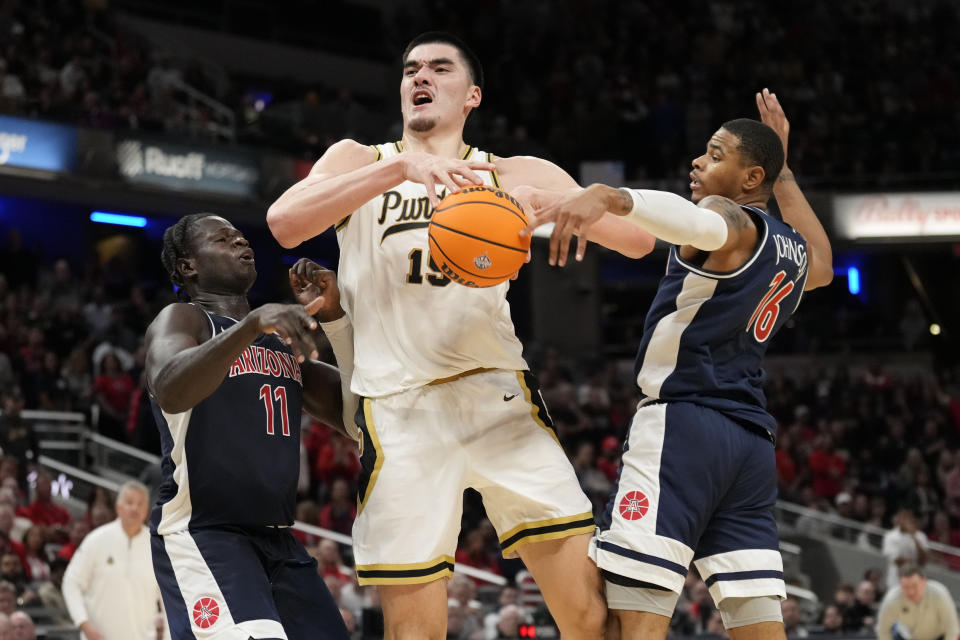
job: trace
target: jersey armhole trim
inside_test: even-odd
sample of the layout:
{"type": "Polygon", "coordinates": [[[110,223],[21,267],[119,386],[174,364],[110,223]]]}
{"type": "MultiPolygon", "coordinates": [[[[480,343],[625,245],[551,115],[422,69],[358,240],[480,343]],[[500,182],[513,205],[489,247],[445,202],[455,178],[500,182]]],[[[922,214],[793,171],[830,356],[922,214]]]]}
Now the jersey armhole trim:
{"type": "MultiPolygon", "coordinates": [[[[491,177],[495,187],[503,189],[502,188],[496,168],[490,171],[491,177]]],[[[494,157],[492,153],[486,151],[486,157],[488,162],[494,163],[494,157]]]]}
{"type": "Polygon", "coordinates": [[[217,335],[217,331],[216,326],[210,314],[201,306],[193,302],[189,302],[187,303],[193,306],[199,310],[206,316],[211,327],[211,339],[217,335]]]}
{"type": "Polygon", "coordinates": [[[673,245],[670,249],[678,264],[687,270],[701,276],[714,279],[729,279],[734,278],[742,274],[749,269],[761,254],[766,245],[769,238],[769,225],[766,220],[760,218],[763,222],[764,228],[762,241],[758,242],[757,246],[749,260],[743,265],[734,271],[723,273],[700,269],[686,262],[680,255],[678,245],[673,245]]]}

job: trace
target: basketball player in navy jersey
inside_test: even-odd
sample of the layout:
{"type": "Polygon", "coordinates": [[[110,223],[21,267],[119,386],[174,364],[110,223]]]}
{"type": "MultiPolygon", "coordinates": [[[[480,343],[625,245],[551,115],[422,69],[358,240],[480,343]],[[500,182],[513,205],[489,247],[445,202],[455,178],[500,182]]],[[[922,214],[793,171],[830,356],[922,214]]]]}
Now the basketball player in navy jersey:
{"type": "Polygon", "coordinates": [[[224,218],[210,214],[186,216],[165,232],[162,259],[173,283],[185,291],[191,302],[167,305],[149,327],[146,335],[148,387],[163,446],[162,482],[151,520],[153,562],[173,638],[347,639],[348,635],[338,609],[317,572],[316,563],[288,530],[293,523],[299,461],[301,408],[342,430],[340,378],[335,368],[309,359],[317,356],[311,333],[317,326],[313,313],[343,315],[339,308],[326,310],[318,289],[298,288],[298,300],[314,301],[307,306],[270,304],[251,310],[246,296],[256,277],[253,253],[243,235],[224,218]]]}
{"type": "Polygon", "coordinates": [[[784,162],[789,126],[775,95],[765,90],[756,96],[763,123],[743,118],[725,123],[708,141],[705,153],[692,161],[691,186],[693,203],[671,193],[593,185],[575,194],[557,194],[525,189],[513,194],[539,210],[527,231],[546,222],[556,222],[551,242],[551,257],[563,265],[572,234],[579,234],[577,258],[583,257],[583,238],[593,221],[612,211],[671,244],[667,268],[646,319],[635,371],[642,396],[625,444],[618,484],[589,549],[605,580],[611,622],[626,639],[664,638],[691,560],[705,580],[733,639],[785,638],[779,602],[785,594],[777,531],[772,509],[777,495],[774,443],[777,422],[766,412],[761,361],[772,336],[785,324],[798,305],[803,291],[827,285],[832,279],[832,254],[827,236],[784,162]],[[771,192],[776,196],[784,220],[766,211],[771,192]]]}

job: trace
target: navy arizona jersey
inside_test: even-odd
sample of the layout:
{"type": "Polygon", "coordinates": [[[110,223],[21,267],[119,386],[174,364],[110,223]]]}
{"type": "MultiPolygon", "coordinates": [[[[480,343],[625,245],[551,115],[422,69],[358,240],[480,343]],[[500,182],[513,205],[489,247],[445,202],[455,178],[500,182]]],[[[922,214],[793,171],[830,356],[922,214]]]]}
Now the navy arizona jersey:
{"type": "Polygon", "coordinates": [[[760,426],[776,437],[776,422],[767,412],[763,385],[765,378],[762,361],[771,337],[781,328],[799,304],[807,274],[806,241],[793,228],[756,208],[743,206],[756,225],[759,242],[750,259],[741,268],[729,273],[710,272],[681,258],[675,245],[670,248],[667,269],[647,316],[635,367],[638,386],[647,399],[666,401],[687,401],[718,410],[737,422],[760,426]]]}
{"type": "MultiPolygon", "coordinates": [[[[236,360],[216,390],[193,408],[178,414],[165,413],[151,397],[154,415],[160,430],[163,459],[161,463],[162,478],[157,503],[151,515],[151,531],[162,535],[186,529],[227,524],[254,527],[291,525],[293,521],[300,462],[299,458],[302,381],[300,367],[290,348],[275,334],[261,334],[236,360]]],[[[237,320],[205,312],[210,320],[213,336],[236,324],[237,320]]]]}

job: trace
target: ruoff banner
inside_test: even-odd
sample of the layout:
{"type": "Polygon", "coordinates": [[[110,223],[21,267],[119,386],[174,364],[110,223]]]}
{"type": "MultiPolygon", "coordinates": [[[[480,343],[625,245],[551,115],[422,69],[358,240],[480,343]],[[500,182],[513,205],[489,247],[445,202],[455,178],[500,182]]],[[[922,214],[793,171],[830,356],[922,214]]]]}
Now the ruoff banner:
{"type": "Polygon", "coordinates": [[[229,152],[218,149],[203,149],[162,142],[149,141],[132,138],[121,138],[116,147],[117,164],[121,176],[128,182],[146,184],[184,191],[198,191],[236,196],[254,196],[259,179],[259,166],[254,156],[240,152],[229,152]]]}
{"type": "Polygon", "coordinates": [[[4,116],[0,116],[0,166],[10,166],[58,172],[67,172],[73,169],[76,158],[76,130],[70,127],[4,116]]]}
{"type": "Polygon", "coordinates": [[[853,240],[914,238],[912,239],[944,240],[954,237],[960,237],[960,192],[930,192],[926,193],[889,193],[835,196],[833,203],[836,231],[840,237],[853,240]]]}

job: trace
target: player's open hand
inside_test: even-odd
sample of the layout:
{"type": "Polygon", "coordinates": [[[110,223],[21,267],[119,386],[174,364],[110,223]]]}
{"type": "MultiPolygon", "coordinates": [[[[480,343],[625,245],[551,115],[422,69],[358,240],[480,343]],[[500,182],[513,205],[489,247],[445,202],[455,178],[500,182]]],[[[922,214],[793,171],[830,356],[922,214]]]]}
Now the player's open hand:
{"type": "Polygon", "coordinates": [[[483,180],[475,171],[492,171],[496,166],[492,163],[483,161],[452,159],[421,152],[406,151],[399,156],[405,179],[425,185],[430,202],[434,208],[439,206],[440,198],[437,194],[437,185],[445,187],[448,193],[460,192],[461,188],[473,184],[478,185],[483,184],[483,180]]]}
{"type": "Polygon", "coordinates": [[[289,271],[290,284],[297,301],[305,307],[314,308],[310,315],[314,315],[322,322],[328,322],[341,318],[345,313],[340,304],[340,295],[335,272],[325,268],[306,258],[300,258],[289,271]]]}
{"type": "Polygon", "coordinates": [[[268,304],[257,308],[247,316],[248,320],[256,323],[259,331],[263,333],[275,333],[290,346],[299,363],[308,358],[317,358],[318,354],[315,342],[311,332],[318,328],[317,322],[312,316],[321,303],[315,300],[311,305],[305,306],[294,304],[268,304]]]}
{"type": "Polygon", "coordinates": [[[784,167],[788,166],[786,162],[787,153],[788,139],[790,126],[788,121],[775,93],[771,93],[766,87],[762,91],[756,94],[756,100],[761,121],[769,126],[777,133],[781,140],[784,152],[784,167]]]}
{"type": "Polygon", "coordinates": [[[542,208],[527,213],[531,221],[521,233],[528,234],[541,225],[552,222],[554,226],[550,239],[549,265],[564,266],[568,257],[570,241],[575,234],[578,238],[576,256],[577,261],[582,260],[586,249],[588,229],[604,216],[608,209],[606,197],[597,184],[587,188],[563,193],[554,192],[551,196],[541,193],[534,196],[545,202],[552,201],[542,208]]]}

